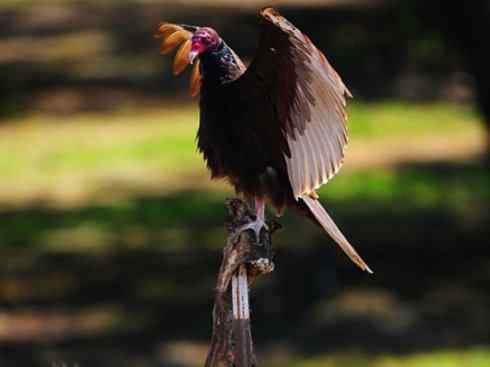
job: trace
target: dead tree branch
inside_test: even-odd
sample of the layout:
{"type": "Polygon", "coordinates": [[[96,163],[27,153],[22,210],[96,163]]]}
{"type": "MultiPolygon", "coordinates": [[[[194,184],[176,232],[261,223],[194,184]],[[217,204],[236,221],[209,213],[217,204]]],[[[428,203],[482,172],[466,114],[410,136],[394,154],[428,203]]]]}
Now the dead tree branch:
{"type": "Polygon", "coordinates": [[[213,313],[213,328],[210,349],[206,360],[205,367],[216,367],[223,363],[229,366],[242,367],[249,367],[256,366],[256,361],[251,334],[248,298],[249,287],[259,275],[273,271],[271,234],[281,227],[275,222],[268,222],[266,227],[262,227],[258,237],[253,229],[243,229],[245,225],[256,220],[255,216],[244,201],[237,199],[227,199],[226,204],[232,220],[227,223],[228,238],[223,251],[223,258],[218,275],[213,313]]]}

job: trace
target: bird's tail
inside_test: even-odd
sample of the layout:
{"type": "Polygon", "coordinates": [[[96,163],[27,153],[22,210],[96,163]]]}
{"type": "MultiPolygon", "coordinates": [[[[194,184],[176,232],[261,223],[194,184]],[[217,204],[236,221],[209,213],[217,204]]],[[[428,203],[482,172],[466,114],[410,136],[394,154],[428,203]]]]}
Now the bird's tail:
{"type": "Polygon", "coordinates": [[[321,226],[342,249],[353,262],[363,270],[373,274],[372,271],[345,237],[326,211],[318,200],[306,195],[300,199],[308,206],[309,210],[316,220],[321,226]]]}

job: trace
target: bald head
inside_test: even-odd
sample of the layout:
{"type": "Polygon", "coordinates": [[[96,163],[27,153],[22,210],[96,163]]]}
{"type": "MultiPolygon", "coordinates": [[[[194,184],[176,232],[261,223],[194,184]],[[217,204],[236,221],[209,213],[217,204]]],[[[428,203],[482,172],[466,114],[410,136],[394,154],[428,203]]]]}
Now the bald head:
{"type": "Polygon", "coordinates": [[[217,32],[213,29],[209,27],[199,27],[194,33],[192,39],[192,43],[191,50],[189,54],[189,59],[192,64],[195,58],[202,54],[215,50],[218,48],[222,41],[220,37],[217,32]]]}

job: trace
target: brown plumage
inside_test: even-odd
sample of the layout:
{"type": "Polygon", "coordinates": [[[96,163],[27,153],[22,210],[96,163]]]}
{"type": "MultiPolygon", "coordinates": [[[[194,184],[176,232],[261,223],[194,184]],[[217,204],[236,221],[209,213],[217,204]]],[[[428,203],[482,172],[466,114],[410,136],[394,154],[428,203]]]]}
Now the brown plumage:
{"type": "MultiPolygon", "coordinates": [[[[193,95],[200,85],[200,124],[198,134],[198,148],[202,153],[213,178],[227,178],[237,191],[258,202],[267,201],[280,212],[286,207],[297,209],[320,225],[341,247],[351,260],[364,270],[372,272],[345,238],[320,203],[315,190],[330,180],[342,166],[347,138],[345,105],[347,96],[352,95],[325,57],[306,36],[272,8],[265,8],[260,12],[261,32],[257,53],[248,69],[213,29],[196,27],[190,38],[184,38],[181,42],[191,40],[191,50],[187,52],[190,61],[198,57],[201,64],[192,73],[193,95]]],[[[176,32],[189,31],[179,26],[164,24],[160,30],[166,52],[182,35],[175,36],[176,32]]],[[[175,61],[179,72],[186,61],[175,61]]],[[[177,59],[184,58],[183,51],[177,53],[177,59]]]]}

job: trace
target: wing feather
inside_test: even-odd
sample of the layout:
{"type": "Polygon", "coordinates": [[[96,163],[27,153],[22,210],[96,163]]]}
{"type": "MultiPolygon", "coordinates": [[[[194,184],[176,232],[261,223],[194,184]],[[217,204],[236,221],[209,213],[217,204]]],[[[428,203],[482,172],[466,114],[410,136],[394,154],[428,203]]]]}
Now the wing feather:
{"type": "MultiPolygon", "coordinates": [[[[281,107],[277,109],[287,111],[283,129],[286,133],[286,140],[291,150],[291,157],[286,157],[288,174],[293,192],[296,199],[313,192],[319,187],[327,182],[339,171],[343,161],[345,147],[347,143],[345,96],[351,95],[339,76],[331,66],[324,55],[313,45],[311,41],[289,22],[272,9],[268,8],[261,12],[269,37],[263,35],[262,42],[271,43],[271,33],[275,33],[275,37],[282,42],[275,42],[283,48],[279,50],[275,49],[276,55],[281,56],[281,74],[274,79],[280,85],[276,88],[283,89],[293,85],[293,91],[289,101],[281,101],[277,103],[289,103],[291,108],[281,107]]],[[[264,60],[260,60],[260,55],[259,60],[252,64],[250,70],[263,69],[264,60]]]]}
{"type": "MultiPolygon", "coordinates": [[[[186,25],[180,25],[169,23],[161,23],[159,28],[155,37],[163,39],[160,46],[160,52],[163,54],[168,54],[175,50],[178,47],[173,63],[173,71],[174,75],[179,75],[189,66],[188,55],[191,49],[191,39],[196,28],[198,27],[186,25]]],[[[201,79],[199,61],[196,61],[191,73],[190,84],[190,93],[193,97],[199,95],[201,84],[201,79]]]]}
{"type": "Polygon", "coordinates": [[[309,196],[304,196],[302,199],[328,234],[333,238],[352,261],[362,269],[370,273],[374,273],[345,237],[326,211],[321,205],[319,201],[309,196]]]}

